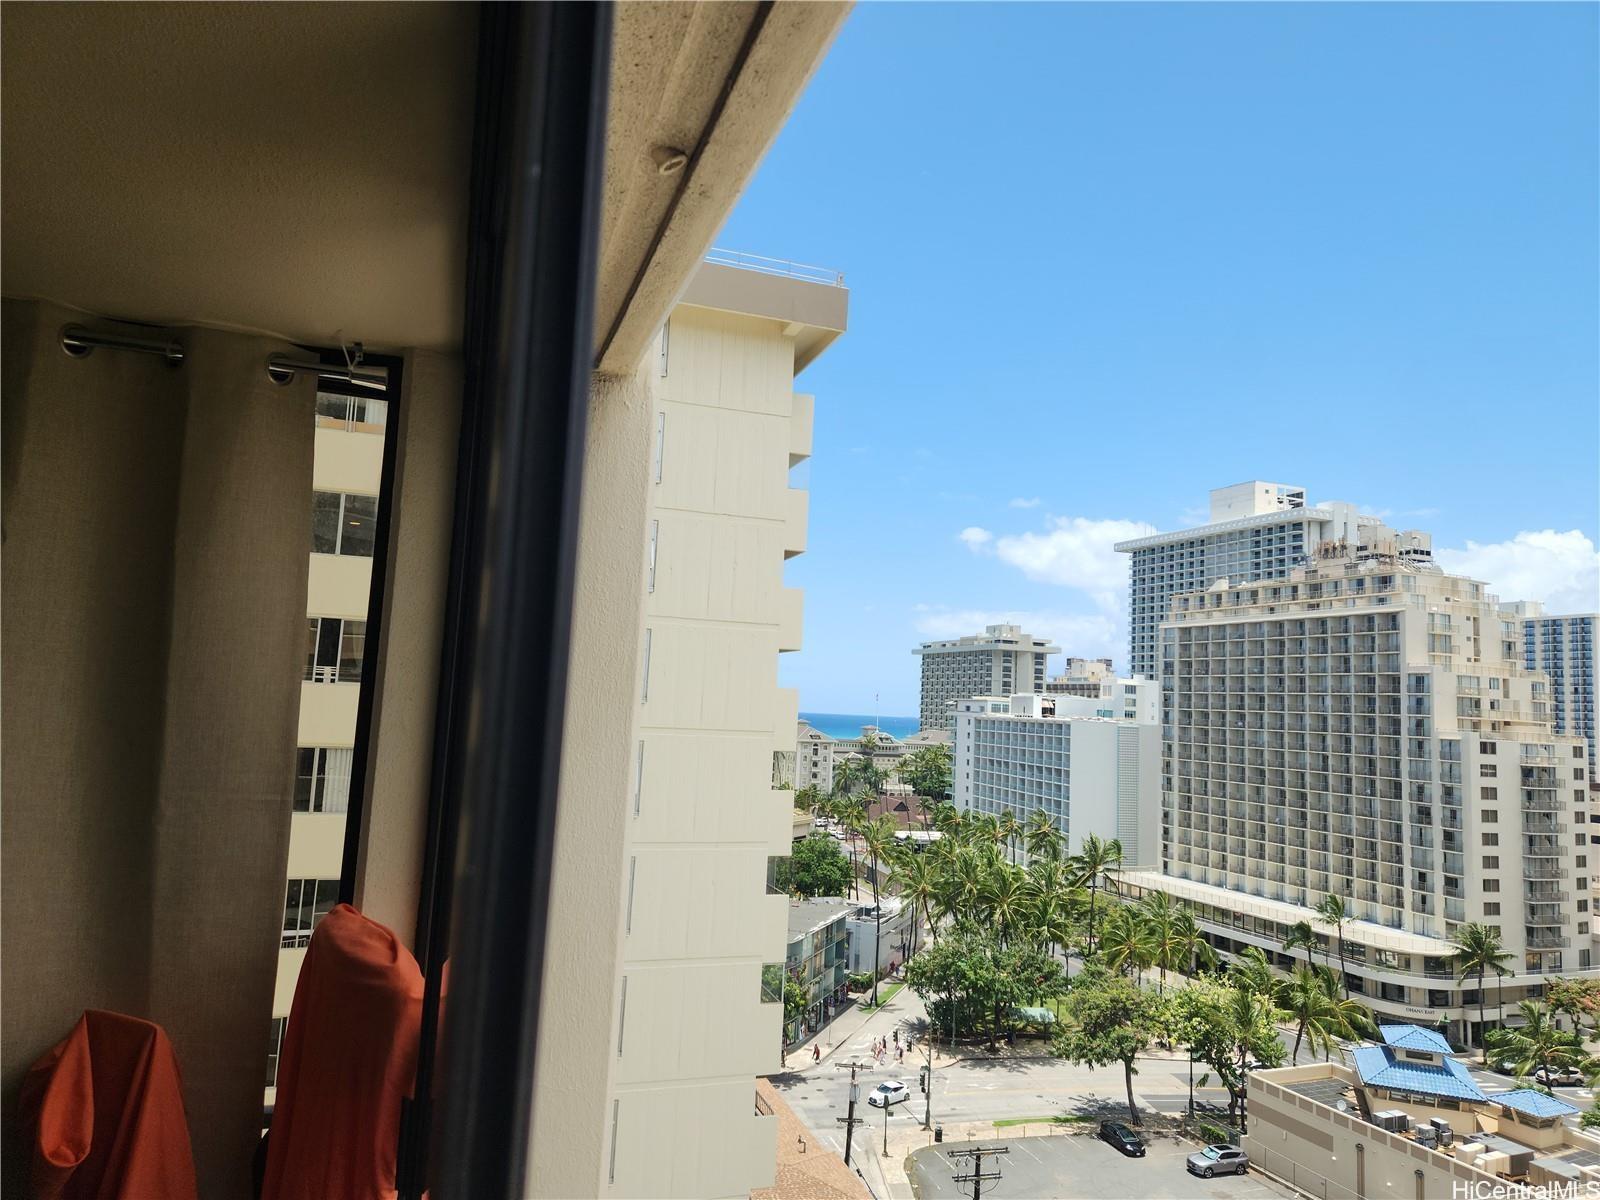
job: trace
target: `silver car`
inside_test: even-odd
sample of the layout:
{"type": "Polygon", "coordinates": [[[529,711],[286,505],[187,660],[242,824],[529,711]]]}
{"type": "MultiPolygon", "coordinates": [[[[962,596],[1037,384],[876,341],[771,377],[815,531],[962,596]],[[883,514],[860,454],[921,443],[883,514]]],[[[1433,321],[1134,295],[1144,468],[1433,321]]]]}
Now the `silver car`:
{"type": "Polygon", "coordinates": [[[1225,1144],[1213,1144],[1194,1154],[1189,1155],[1186,1160],[1187,1171],[1209,1179],[1217,1174],[1231,1174],[1242,1175],[1248,1172],[1249,1162],[1248,1155],[1237,1146],[1225,1144]]]}

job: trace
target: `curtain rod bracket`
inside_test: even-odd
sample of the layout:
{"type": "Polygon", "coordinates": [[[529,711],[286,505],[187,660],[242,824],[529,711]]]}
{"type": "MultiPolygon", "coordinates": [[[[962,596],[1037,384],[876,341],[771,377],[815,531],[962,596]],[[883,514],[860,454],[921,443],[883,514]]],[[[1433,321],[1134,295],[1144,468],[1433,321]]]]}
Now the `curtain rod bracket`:
{"type": "Polygon", "coordinates": [[[174,339],[160,340],[139,338],[113,333],[94,332],[79,324],[68,324],[61,329],[59,339],[63,351],[70,357],[77,359],[87,358],[96,348],[119,349],[161,356],[171,366],[176,367],[183,363],[185,355],[183,345],[174,339]]]}
{"type": "Polygon", "coordinates": [[[266,373],[273,383],[286,387],[300,371],[314,374],[318,379],[345,383],[380,392],[386,392],[388,388],[388,373],[386,368],[361,366],[359,352],[355,362],[346,366],[299,358],[284,353],[272,353],[266,359],[266,373]]]}

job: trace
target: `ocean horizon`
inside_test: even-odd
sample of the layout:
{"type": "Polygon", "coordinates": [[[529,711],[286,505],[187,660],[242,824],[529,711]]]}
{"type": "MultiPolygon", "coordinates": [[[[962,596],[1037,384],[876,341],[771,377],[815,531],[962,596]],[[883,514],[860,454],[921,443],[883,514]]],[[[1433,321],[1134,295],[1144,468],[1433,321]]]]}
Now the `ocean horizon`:
{"type": "Polygon", "coordinates": [[[876,725],[881,731],[898,739],[902,739],[918,731],[920,727],[920,718],[885,715],[824,713],[818,712],[800,712],[799,716],[821,732],[838,739],[853,739],[859,737],[863,728],[868,725],[876,725]]]}

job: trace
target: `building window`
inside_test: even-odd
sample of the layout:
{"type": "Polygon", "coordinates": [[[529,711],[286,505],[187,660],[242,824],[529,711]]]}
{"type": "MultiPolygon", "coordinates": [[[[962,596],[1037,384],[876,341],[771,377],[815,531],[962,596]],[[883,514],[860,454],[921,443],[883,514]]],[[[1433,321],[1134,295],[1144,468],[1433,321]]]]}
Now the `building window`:
{"type": "Polygon", "coordinates": [[[382,398],[319,392],[316,397],[316,426],[359,432],[382,433],[387,423],[388,400],[382,398]]]}
{"type": "Polygon", "coordinates": [[[1499,916],[1501,912],[1501,907],[1499,902],[1484,902],[1483,909],[1485,916],[1499,916]]]}
{"type": "Polygon", "coordinates": [[[374,554],[377,498],[372,496],[316,491],[314,497],[312,549],[315,553],[370,557],[374,554]]]}
{"type": "Polygon", "coordinates": [[[1489,832],[1481,834],[1482,843],[1485,847],[1498,846],[1498,833],[1489,832]]]}
{"type": "Polygon", "coordinates": [[[1497,787],[1482,787],[1480,791],[1481,800],[1498,800],[1497,787]]]}
{"type": "Polygon", "coordinates": [[[1498,819],[1498,815],[1497,810],[1489,809],[1481,811],[1481,820],[1485,823],[1497,823],[1498,819]]]}
{"type": "Polygon", "coordinates": [[[761,972],[760,1003],[780,1003],[783,997],[785,973],[783,963],[767,963],[762,965],[761,972]]]}
{"type": "Polygon", "coordinates": [[[282,1043],[287,1021],[286,1017],[272,1017],[269,1039],[265,1086],[273,1089],[276,1085],[276,1079],[282,1043]]]}
{"type": "Polygon", "coordinates": [[[1497,776],[1497,768],[1496,764],[1484,763],[1480,763],[1479,774],[1481,778],[1493,778],[1497,776]]]}
{"type": "Polygon", "coordinates": [[[283,948],[307,947],[313,929],[338,901],[339,879],[295,879],[287,880],[286,903],[281,942],[283,948]]]}
{"type": "Polygon", "coordinates": [[[365,620],[350,620],[333,617],[309,617],[308,622],[308,638],[305,680],[313,683],[360,682],[364,655],[365,620]]]}
{"type": "Polygon", "coordinates": [[[1484,893],[1498,893],[1500,889],[1499,881],[1494,879],[1485,879],[1481,882],[1484,893]]]}
{"type": "Polygon", "coordinates": [[[1488,870],[1497,870],[1499,866],[1498,856],[1489,856],[1485,855],[1482,860],[1483,869],[1488,870]]]}
{"type": "Polygon", "coordinates": [[[302,747],[297,750],[297,769],[293,811],[338,814],[347,813],[353,756],[353,749],[302,747]]]}

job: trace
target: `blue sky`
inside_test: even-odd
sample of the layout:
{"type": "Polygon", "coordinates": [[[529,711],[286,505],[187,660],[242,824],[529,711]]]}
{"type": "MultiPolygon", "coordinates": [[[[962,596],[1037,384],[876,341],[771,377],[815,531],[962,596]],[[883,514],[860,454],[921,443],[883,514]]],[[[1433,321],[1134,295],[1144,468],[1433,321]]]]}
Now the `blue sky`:
{"type": "Polygon", "coordinates": [[[851,290],[850,330],[796,382],[817,397],[814,455],[793,480],[811,491],[809,552],[788,564],[788,582],[806,589],[805,650],[785,656],[779,675],[811,711],[915,713],[917,641],[1012,616],[1076,654],[1125,656],[1125,563],[1109,545],[1144,524],[1165,530],[1200,519],[1210,488],[1253,478],[1305,485],[1313,500],[1350,500],[1432,534],[1446,564],[1490,581],[1505,598],[1542,598],[1565,610],[1596,607],[1600,360],[1597,12],[1595,5],[939,5],[867,3],[856,8],[721,234],[718,245],[841,269],[851,290]]]}

